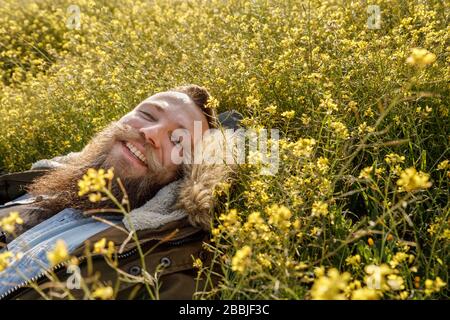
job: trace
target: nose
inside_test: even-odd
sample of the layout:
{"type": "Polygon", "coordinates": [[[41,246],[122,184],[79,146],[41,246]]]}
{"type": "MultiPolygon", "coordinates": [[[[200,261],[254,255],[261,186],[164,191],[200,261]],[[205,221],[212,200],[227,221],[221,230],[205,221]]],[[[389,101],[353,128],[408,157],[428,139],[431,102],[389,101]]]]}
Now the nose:
{"type": "Polygon", "coordinates": [[[152,147],[157,149],[160,148],[160,144],[162,131],[160,127],[158,126],[151,126],[147,127],[143,127],[139,129],[139,131],[144,138],[146,142],[152,145],[152,147]]]}

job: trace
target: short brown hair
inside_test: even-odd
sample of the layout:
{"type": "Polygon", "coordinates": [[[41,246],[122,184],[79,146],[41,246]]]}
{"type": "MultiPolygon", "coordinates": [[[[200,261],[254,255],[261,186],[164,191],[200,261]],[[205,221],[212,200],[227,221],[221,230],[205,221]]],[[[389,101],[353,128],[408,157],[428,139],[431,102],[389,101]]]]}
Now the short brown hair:
{"type": "Polygon", "coordinates": [[[208,100],[211,96],[206,88],[193,84],[189,84],[187,85],[179,86],[175,88],[168,90],[170,91],[183,93],[189,96],[193,101],[201,110],[205,116],[210,128],[217,128],[218,126],[217,120],[217,116],[216,112],[214,108],[207,107],[208,100]]]}

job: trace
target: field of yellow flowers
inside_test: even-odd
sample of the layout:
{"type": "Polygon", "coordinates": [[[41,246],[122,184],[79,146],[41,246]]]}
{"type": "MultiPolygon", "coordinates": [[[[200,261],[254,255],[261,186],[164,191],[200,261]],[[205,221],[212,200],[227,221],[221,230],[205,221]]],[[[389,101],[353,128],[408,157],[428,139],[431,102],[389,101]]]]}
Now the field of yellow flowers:
{"type": "MultiPolygon", "coordinates": [[[[241,167],[236,185],[223,189],[210,249],[215,253],[215,263],[221,270],[221,281],[213,290],[199,294],[198,298],[249,299],[448,299],[450,220],[449,188],[450,180],[450,31],[449,22],[450,2],[437,0],[375,0],[371,1],[319,0],[187,0],[95,0],[0,0],[0,172],[13,172],[28,169],[33,161],[80,150],[93,134],[128,111],[149,95],[187,82],[206,86],[218,102],[218,111],[236,109],[245,116],[243,122],[247,128],[280,129],[280,168],[275,176],[259,175],[258,165],[241,167]]],[[[200,275],[209,275],[213,271],[196,260],[200,275]]]]}

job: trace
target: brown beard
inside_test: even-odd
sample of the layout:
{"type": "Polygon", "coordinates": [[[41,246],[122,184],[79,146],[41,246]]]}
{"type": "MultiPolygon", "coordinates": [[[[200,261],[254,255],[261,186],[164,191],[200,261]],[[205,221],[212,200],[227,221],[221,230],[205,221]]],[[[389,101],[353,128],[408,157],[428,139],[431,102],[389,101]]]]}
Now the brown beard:
{"type": "Polygon", "coordinates": [[[45,198],[37,205],[47,210],[52,216],[65,208],[73,208],[82,210],[118,208],[110,199],[94,203],[88,200],[87,195],[80,197],[78,193],[78,183],[89,168],[104,169],[114,168],[114,177],[111,187],[111,192],[120,203],[124,195],[115,178],[119,177],[127,193],[131,210],[141,206],[147,201],[152,198],[161,187],[168,183],[164,168],[155,160],[153,150],[145,141],[143,137],[132,127],[113,122],[101,132],[97,133],[79,154],[60,167],[51,170],[27,187],[27,191],[33,195],[47,195],[52,198],[45,198]],[[147,175],[135,177],[129,172],[130,167],[125,159],[114,159],[110,156],[110,152],[117,141],[139,141],[144,145],[148,166],[147,175]]]}

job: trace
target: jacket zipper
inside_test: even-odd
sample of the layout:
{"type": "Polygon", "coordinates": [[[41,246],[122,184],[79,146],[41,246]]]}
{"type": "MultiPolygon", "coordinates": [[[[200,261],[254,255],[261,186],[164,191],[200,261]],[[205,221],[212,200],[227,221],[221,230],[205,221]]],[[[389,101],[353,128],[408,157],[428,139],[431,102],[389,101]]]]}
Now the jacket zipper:
{"type": "MultiPolygon", "coordinates": [[[[16,292],[18,290],[28,285],[29,283],[41,280],[44,276],[45,276],[46,272],[54,272],[59,271],[62,267],[67,266],[69,261],[65,261],[63,262],[58,264],[35,276],[17,285],[6,292],[1,296],[0,295],[0,300],[2,300],[16,292]]],[[[134,248],[124,253],[120,254],[117,255],[117,259],[120,260],[128,257],[132,255],[136,250],[137,252],[137,248],[134,248]]],[[[81,256],[77,258],[80,263],[85,261],[86,260],[86,256],[81,256]]],[[[96,256],[92,256],[92,258],[97,258],[102,256],[100,255],[94,255],[96,256]]]]}
{"type": "MultiPolygon", "coordinates": [[[[18,290],[28,285],[29,283],[37,281],[42,279],[47,271],[55,272],[68,264],[68,261],[65,261],[56,265],[37,275],[17,285],[9,290],[0,297],[0,301],[11,295],[18,290]]],[[[184,243],[195,240],[190,237],[186,237],[188,238],[183,238],[179,240],[169,241],[165,243],[171,246],[177,246],[184,243]]],[[[137,247],[134,248],[124,253],[116,255],[118,260],[124,259],[132,255],[137,251],[137,247]]],[[[80,263],[86,260],[86,256],[81,256],[77,258],[80,263]]],[[[92,257],[95,258],[99,257],[102,255],[97,255],[92,257]]]]}

